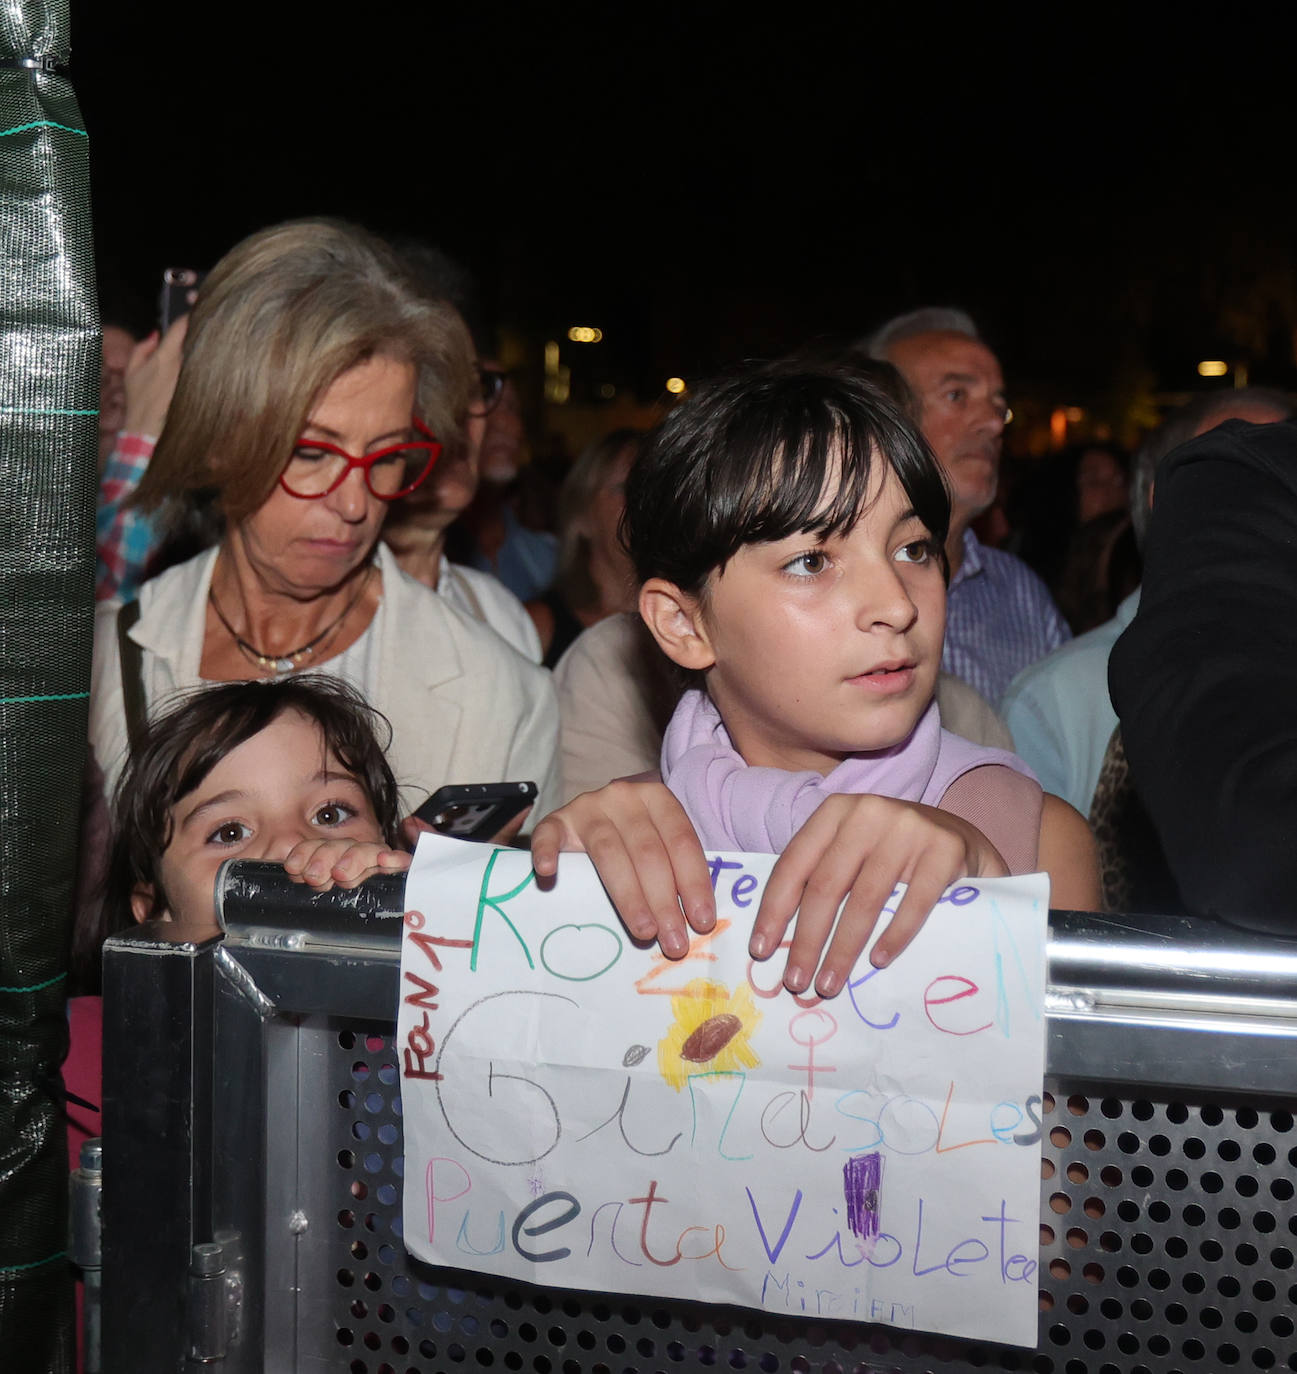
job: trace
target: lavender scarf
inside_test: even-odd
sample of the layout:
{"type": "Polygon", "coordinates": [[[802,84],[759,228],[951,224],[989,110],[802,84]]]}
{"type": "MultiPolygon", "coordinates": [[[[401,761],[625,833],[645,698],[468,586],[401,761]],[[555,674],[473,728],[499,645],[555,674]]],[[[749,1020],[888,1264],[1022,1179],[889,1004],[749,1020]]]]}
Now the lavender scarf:
{"type": "Polygon", "coordinates": [[[747,765],[734,748],[716,708],[704,691],[686,691],[672,716],[663,740],[660,763],[663,780],[683,805],[705,849],[779,853],[828,795],[839,793],[872,793],[936,806],[952,783],[973,768],[998,763],[1033,778],[1021,760],[1007,751],[980,746],[942,729],[935,698],[905,741],[886,750],[851,755],[825,777],[813,771],[797,772],[747,765]]]}

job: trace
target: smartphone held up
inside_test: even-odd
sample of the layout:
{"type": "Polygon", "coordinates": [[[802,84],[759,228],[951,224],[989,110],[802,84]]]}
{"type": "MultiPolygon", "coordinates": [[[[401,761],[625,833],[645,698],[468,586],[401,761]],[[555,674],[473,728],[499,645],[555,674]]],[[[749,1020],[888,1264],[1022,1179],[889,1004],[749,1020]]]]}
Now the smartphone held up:
{"type": "Polygon", "coordinates": [[[515,818],[534,803],[537,793],[537,784],[531,781],[449,785],[439,788],[414,812],[414,816],[440,833],[455,838],[478,841],[491,841],[515,818]]]}

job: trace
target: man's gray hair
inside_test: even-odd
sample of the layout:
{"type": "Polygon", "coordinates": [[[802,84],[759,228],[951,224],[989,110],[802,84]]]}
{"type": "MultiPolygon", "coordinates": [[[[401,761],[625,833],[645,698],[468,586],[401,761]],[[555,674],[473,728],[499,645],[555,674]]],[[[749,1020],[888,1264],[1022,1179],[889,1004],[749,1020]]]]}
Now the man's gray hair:
{"type": "Polygon", "coordinates": [[[925,307],[893,318],[885,323],[863,341],[863,348],[872,359],[888,362],[890,350],[905,339],[928,333],[939,332],[956,333],[978,341],[980,336],[975,323],[969,313],[954,307],[925,307]]]}

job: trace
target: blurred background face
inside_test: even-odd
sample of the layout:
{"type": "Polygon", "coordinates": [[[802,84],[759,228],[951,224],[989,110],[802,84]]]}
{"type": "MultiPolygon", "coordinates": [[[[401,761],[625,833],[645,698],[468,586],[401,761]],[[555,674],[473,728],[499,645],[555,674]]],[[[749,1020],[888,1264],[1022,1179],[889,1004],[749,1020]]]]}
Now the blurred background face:
{"type": "Polygon", "coordinates": [[[1126,474],[1121,465],[1113,455],[1105,450],[1095,449],[1083,453],[1078,467],[1076,480],[1078,521],[1085,523],[1112,510],[1125,509],[1128,499],[1128,482],[1126,474]]]}
{"type": "Polygon", "coordinates": [[[625,567],[628,586],[632,577],[629,557],[622,547],[618,533],[620,520],[625,506],[625,484],[634,456],[634,446],[627,446],[619,454],[607,470],[600,485],[594,492],[583,523],[584,527],[582,531],[591,543],[593,557],[603,561],[610,567],[625,567]]]}
{"type": "Polygon", "coordinates": [[[125,405],[124,380],[127,366],[136,341],[128,331],[117,326],[109,325],[103,329],[100,383],[100,409],[98,425],[101,443],[101,463],[107,455],[102,450],[102,445],[107,442],[109,449],[123,422],[125,405]]]}
{"type": "Polygon", "coordinates": [[[482,479],[495,485],[504,485],[513,480],[525,460],[526,439],[519,394],[515,384],[511,378],[506,378],[500,399],[485,420],[480,452],[479,472],[482,479]]]}
{"type": "Polygon", "coordinates": [[[426,529],[443,530],[470,506],[478,489],[481,446],[487,423],[486,417],[470,415],[465,418],[463,443],[455,448],[443,450],[431,474],[418,489],[393,504],[389,519],[393,525],[411,525],[426,529]]]}

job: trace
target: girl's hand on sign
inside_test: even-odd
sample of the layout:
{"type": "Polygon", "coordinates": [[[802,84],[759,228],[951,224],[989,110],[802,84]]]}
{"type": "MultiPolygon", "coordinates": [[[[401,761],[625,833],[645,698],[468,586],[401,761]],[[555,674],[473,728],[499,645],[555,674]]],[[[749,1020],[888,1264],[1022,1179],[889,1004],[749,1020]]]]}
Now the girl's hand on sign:
{"type": "Polygon", "coordinates": [[[817,994],[829,998],[841,991],[898,882],[907,884],[907,891],[870,955],[874,967],[885,967],[907,946],[950,883],[963,876],[1007,876],[1007,869],[998,851],[982,833],[962,818],[926,805],[872,795],[837,794],[826,799],[794,837],[776,863],[763,895],[749,946],[753,958],[766,958],[778,948],[795,913],[796,923],[783,981],[791,991],[802,993],[813,983],[817,994]]]}
{"type": "Polygon", "coordinates": [[[681,959],[689,950],[689,928],[702,933],[715,924],[715,906],[709,869],[694,828],[676,798],[661,782],[619,780],[593,792],[584,793],[540,822],[532,836],[532,862],[538,878],[553,879],[561,850],[587,853],[629,933],[639,941],[657,941],[664,956],[681,959]]]}

